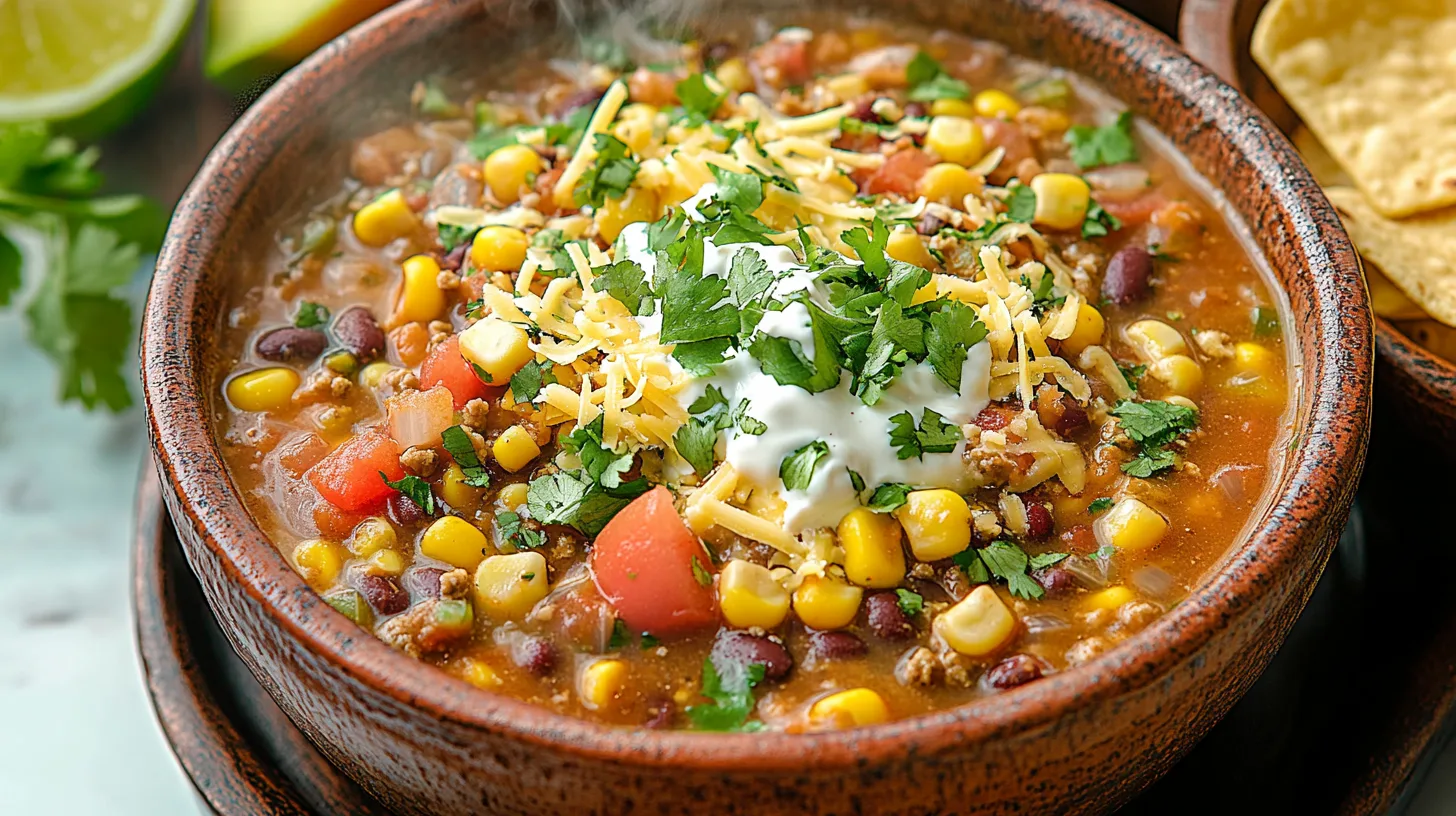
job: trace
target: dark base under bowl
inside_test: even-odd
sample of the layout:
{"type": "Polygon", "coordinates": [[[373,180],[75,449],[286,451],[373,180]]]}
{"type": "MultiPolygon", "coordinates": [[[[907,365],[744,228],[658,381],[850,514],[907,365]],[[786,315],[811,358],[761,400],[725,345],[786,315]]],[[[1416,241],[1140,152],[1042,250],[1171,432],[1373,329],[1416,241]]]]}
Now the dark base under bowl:
{"type": "MultiPolygon", "coordinates": [[[[1412,520],[1399,514],[1403,498],[1375,486],[1387,469],[1373,469],[1361,496],[1368,513],[1356,512],[1317,590],[1285,644],[1262,677],[1219,725],[1171,772],[1119,812],[1123,815],[1265,813],[1385,814],[1400,810],[1449,733],[1456,693],[1447,683],[1456,653],[1456,604],[1431,597],[1420,611],[1427,626],[1409,628],[1390,648],[1358,665],[1348,660],[1351,645],[1385,634],[1389,605],[1401,590],[1397,548],[1412,520]]],[[[224,816],[274,816],[278,814],[385,816],[390,813],[328,762],[287,718],[238,659],[214,619],[183,556],[151,472],[140,486],[134,561],[134,603],[147,687],[165,733],[207,812],[224,816]]],[[[1397,439],[1377,451],[1396,452],[1397,439]]]]}

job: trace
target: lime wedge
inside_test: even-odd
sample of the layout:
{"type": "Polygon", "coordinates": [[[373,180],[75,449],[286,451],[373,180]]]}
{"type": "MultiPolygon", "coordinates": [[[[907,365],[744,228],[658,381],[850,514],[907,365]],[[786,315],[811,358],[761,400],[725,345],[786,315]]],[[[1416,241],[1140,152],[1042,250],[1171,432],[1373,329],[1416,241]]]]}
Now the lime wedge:
{"type": "Polygon", "coordinates": [[[123,123],[146,104],[181,47],[195,6],[194,0],[0,0],[0,121],[50,121],[80,135],[94,136],[123,123]]]}
{"type": "Polygon", "coordinates": [[[360,21],[392,4],[396,0],[211,0],[209,20],[209,35],[204,64],[207,76],[226,88],[235,91],[255,90],[260,80],[272,79],[360,21]]]}

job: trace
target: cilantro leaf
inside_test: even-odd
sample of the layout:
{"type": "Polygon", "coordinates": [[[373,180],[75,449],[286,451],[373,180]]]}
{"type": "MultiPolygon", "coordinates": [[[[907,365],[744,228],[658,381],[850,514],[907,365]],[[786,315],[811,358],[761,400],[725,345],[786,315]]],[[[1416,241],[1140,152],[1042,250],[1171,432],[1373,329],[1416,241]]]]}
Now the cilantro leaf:
{"type": "Polygon", "coordinates": [[[440,223],[437,230],[439,243],[447,253],[461,245],[471,242],[475,236],[482,228],[478,226],[464,226],[452,224],[440,223]]]}
{"type": "Polygon", "coordinates": [[[731,419],[741,433],[754,436],[761,435],[767,430],[767,424],[747,414],[749,401],[745,399],[739,402],[732,412],[731,419]]]}
{"type": "Polygon", "coordinates": [[[676,84],[675,88],[677,96],[688,116],[689,125],[704,123],[713,116],[726,98],[728,93],[717,93],[710,89],[702,73],[693,73],[676,84]]]}
{"type": "Polygon", "coordinates": [[[1097,515],[1110,509],[1113,505],[1113,499],[1106,497],[1100,497],[1090,502],[1087,509],[1088,515],[1097,515]]]}
{"type": "Polygon", "coordinates": [[[469,436],[461,425],[454,425],[441,432],[442,445],[465,475],[464,484],[479,488],[489,487],[490,479],[486,469],[479,459],[469,436]]]}
{"type": "Polygon", "coordinates": [[[571,526],[589,536],[595,536],[617,512],[650,487],[643,478],[622,484],[618,489],[608,489],[592,483],[591,478],[572,472],[564,471],[536,478],[528,484],[527,507],[531,517],[542,524],[563,524],[571,526]]]}
{"type": "Polygon", "coordinates": [[[518,403],[531,403],[538,397],[542,388],[546,385],[556,383],[557,379],[553,371],[554,367],[550,360],[537,361],[533,359],[510,377],[509,384],[514,401],[518,403]]]}
{"type": "Polygon", "coordinates": [[[706,387],[705,392],[691,403],[688,408],[689,414],[703,414],[711,412],[716,408],[728,406],[728,400],[717,386],[711,384],[706,387]]]}
{"type": "Polygon", "coordinates": [[[686,219],[686,213],[681,209],[677,209],[648,226],[647,232],[648,244],[648,250],[654,254],[665,250],[678,238],[686,219]]]}
{"type": "Polygon", "coordinates": [[[435,511],[434,497],[429,483],[419,477],[408,474],[396,481],[391,481],[384,472],[378,471],[380,478],[391,488],[399,492],[416,505],[428,515],[433,515],[435,511]]]}
{"type": "Polygon", "coordinates": [[[689,706],[686,710],[689,719],[699,731],[733,731],[758,730],[756,723],[749,723],[748,718],[756,705],[752,689],[763,681],[765,670],[764,664],[728,663],[720,670],[711,659],[705,660],[702,670],[702,695],[713,703],[689,706]]]}
{"type": "Polygon", "coordinates": [[[836,387],[840,380],[840,365],[829,327],[832,316],[810,303],[808,307],[814,341],[814,356],[812,361],[806,356],[797,340],[758,333],[746,349],[760,364],[760,369],[781,385],[797,386],[811,393],[816,393],[836,387]]]}
{"type": "Polygon", "coordinates": [[[1100,127],[1094,127],[1082,125],[1072,127],[1065,133],[1065,140],[1070,148],[1070,157],[1080,168],[1084,169],[1136,161],[1138,153],[1132,134],[1132,112],[1122,112],[1112,124],[1100,127]]]}
{"type": "Polygon", "coordinates": [[[867,487],[861,474],[851,468],[846,468],[849,477],[852,485],[857,494],[863,493],[867,487]]]}
{"type": "Polygon", "coordinates": [[[914,489],[909,485],[901,483],[886,483],[877,487],[866,505],[867,509],[877,513],[891,513],[906,504],[908,495],[914,489]]]}
{"type": "Polygon", "coordinates": [[[699,417],[691,417],[680,426],[672,437],[673,444],[678,453],[693,469],[699,476],[705,476],[712,470],[715,460],[715,447],[719,429],[715,420],[699,417]]]}
{"type": "Polygon", "coordinates": [[[527,529],[523,526],[524,520],[518,513],[503,510],[497,513],[494,519],[499,538],[519,550],[537,549],[546,543],[546,537],[543,531],[527,529]]]}
{"type": "Polygon", "coordinates": [[[629,452],[619,453],[604,444],[602,437],[604,427],[605,415],[599,414],[592,422],[584,426],[579,426],[569,434],[560,438],[563,449],[578,456],[581,460],[582,470],[591,481],[605,488],[616,488],[621,485],[620,476],[631,469],[634,456],[629,452]]]}
{"type": "Polygon", "coordinates": [[[723,362],[726,354],[733,342],[730,337],[718,337],[705,340],[692,342],[679,342],[673,347],[672,355],[687,372],[696,377],[710,376],[714,366],[723,362]]]}
{"type": "Polygon", "coordinates": [[[941,64],[924,51],[919,51],[907,66],[906,73],[907,83],[910,87],[908,98],[913,101],[929,102],[941,99],[967,99],[971,93],[966,83],[947,74],[941,64]]]}
{"type": "Polygon", "coordinates": [[[1118,362],[1117,366],[1128,386],[1132,391],[1137,391],[1139,387],[1139,381],[1146,373],[1148,367],[1146,364],[1124,365],[1118,362]]]}
{"type": "Polygon", "coordinates": [[[768,292],[774,281],[774,275],[758,252],[748,248],[743,248],[733,257],[727,276],[727,284],[737,304],[741,307],[756,303],[768,292]]]}
{"type": "Polygon", "coordinates": [[[624,647],[629,642],[630,634],[630,630],[625,621],[617,617],[614,622],[611,634],[608,643],[608,649],[611,651],[617,651],[624,647]]]}
{"type": "Polygon", "coordinates": [[[914,419],[908,410],[891,417],[891,445],[897,450],[898,459],[920,458],[925,453],[950,453],[964,437],[959,427],[945,421],[941,415],[927,407],[923,413],[919,428],[915,428],[914,419]]]}
{"type": "Polygon", "coordinates": [[[1151,446],[1162,446],[1175,441],[1178,436],[1197,427],[1198,421],[1197,412],[1193,409],[1163,401],[1151,400],[1140,402],[1121,400],[1109,412],[1118,417],[1124,431],[1130,439],[1141,444],[1151,446]]]}
{"type": "Polygon", "coordinates": [[[330,317],[330,310],[320,304],[309,301],[301,301],[298,306],[293,319],[294,325],[299,328],[310,328],[325,325],[330,317]]]}
{"type": "Polygon", "coordinates": [[[1122,228],[1122,222],[1107,211],[1094,199],[1090,203],[1081,231],[1082,237],[1101,237],[1122,228]]]}
{"type": "Polygon", "coordinates": [[[1029,561],[1025,552],[1015,544],[1005,541],[997,541],[979,551],[980,559],[992,574],[1006,582],[1012,595],[1030,600],[1040,599],[1044,594],[1043,588],[1026,574],[1029,561]]]}
{"type": "Polygon", "coordinates": [[[892,447],[896,449],[898,459],[920,458],[923,454],[923,450],[920,445],[915,426],[914,418],[908,410],[890,417],[891,428],[890,437],[892,447]]]}
{"type": "Polygon", "coordinates": [[[575,190],[575,200],[578,206],[589,205],[600,208],[608,198],[619,199],[623,197],[640,169],[640,165],[631,155],[627,145],[610,134],[597,133],[593,142],[597,153],[590,167],[582,176],[575,190]]]}
{"type": "Polygon", "coordinates": [[[8,306],[21,285],[22,256],[17,246],[0,230],[0,306],[8,306]]]}
{"type": "Polygon", "coordinates": [[[1269,337],[1278,336],[1280,329],[1280,323],[1276,309],[1260,305],[1254,308],[1251,315],[1254,337],[1269,337]]]}
{"type": "Polygon", "coordinates": [[[900,588],[896,590],[897,604],[903,613],[908,617],[914,617],[920,614],[923,610],[924,605],[922,596],[908,589],[900,588]]]}
{"type": "Polygon", "coordinates": [[[829,454],[828,444],[820,440],[816,440],[805,445],[784,458],[779,469],[779,476],[787,490],[803,490],[807,489],[821,460],[829,454]]]}
{"type": "Polygon", "coordinates": [[[139,247],[134,244],[121,245],[119,237],[115,232],[90,222],[83,222],[75,234],[69,255],[70,273],[67,282],[67,292],[78,294],[105,295],[115,288],[128,282],[140,261],[139,247]]]}
{"type": "Polygon", "coordinates": [[[726,170],[716,165],[711,165],[710,169],[716,180],[719,188],[716,198],[729,206],[738,208],[746,213],[751,213],[759,208],[763,201],[763,180],[753,173],[738,173],[726,170]]]}
{"type": "Polygon", "coordinates": [[[959,567],[972,583],[987,583],[991,580],[991,576],[985,564],[975,548],[969,548],[961,552],[950,557],[954,564],[959,567]]]}
{"type": "Polygon", "coordinates": [[[726,302],[728,285],[726,279],[702,274],[700,265],[695,269],[674,266],[659,255],[657,269],[661,280],[657,293],[662,303],[663,318],[659,339],[663,344],[698,341],[735,335],[740,327],[739,312],[726,302]]]}
{"type": "Polygon", "coordinates": [[[973,308],[958,301],[948,301],[944,307],[930,315],[925,335],[926,359],[930,363],[940,380],[959,395],[961,387],[962,371],[969,348],[983,341],[987,334],[987,327],[979,321],[977,314],[973,308]]]}
{"type": "Polygon", "coordinates": [[[1010,221],[1022,223],[1030,223],[1034,220],[1037,201],[1036,192],[1027,184],[1018,184],[1009,188],[1009,195],[1006,201],[1007,209],[1007,216],[1010,221]]]}
{"type": "Polygon", "coordinates": [[[841,234],[841,240],[854,249],[865,270],[879,280],[883,280],[890,274],[890,267],[887,257],[887,248],[889,232],[887,227],[878,215],[873,219],[869,232],[863,227],[856,227],[841,234]]]}
{"type": "Polygon", "coordinates": [[[650,315],[655,309],[650,285],[646,282],[645,273],[641,266],[630,260],[624,260],[594,270],[596,287],[605,290],[609,295],[623,304],[630,314],[641,316],[650,315]]]}
{"type": "Polygon", "coordinates": [[[1031,570],[1039,570],[1056,564],[1069,557],[1069,553],[1059,552],[1049,552],[1032,556],[1029,561],[1029,566],[1031,570]]]}
{"type": "Polygon", "coordinates": [[[1153,447],[1144,449],[1137,453],[1134,458],[1121,466],[1121,470],[1131,476],[1138,478],[1149,478],[1158,473],[1175,467],[1177,463],[1177,455],[1172,451],[1163,447],[1153,447]]]}

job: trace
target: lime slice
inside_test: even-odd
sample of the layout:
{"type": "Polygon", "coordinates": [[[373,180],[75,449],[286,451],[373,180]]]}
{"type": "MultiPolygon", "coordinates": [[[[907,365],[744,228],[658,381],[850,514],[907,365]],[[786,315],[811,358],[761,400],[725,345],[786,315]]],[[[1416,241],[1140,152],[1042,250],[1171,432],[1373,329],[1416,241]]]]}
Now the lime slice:
{"type": "Polygon", "coordinates": [[[226,88],[238,92],[256,89],[260,82],[272,79],[360,21],[392,4],[396,0],[211,0],[208,44],[203,66],[207,76],[226,88]]]}
{"type": "Polygon", "coordinates": [[[194,0],[0,0],[0,121],[46,121],[64,123],[67,129],[85,135],[96,135],[124,122],[144,106],[180,49],[195,6],[194,0]]]}

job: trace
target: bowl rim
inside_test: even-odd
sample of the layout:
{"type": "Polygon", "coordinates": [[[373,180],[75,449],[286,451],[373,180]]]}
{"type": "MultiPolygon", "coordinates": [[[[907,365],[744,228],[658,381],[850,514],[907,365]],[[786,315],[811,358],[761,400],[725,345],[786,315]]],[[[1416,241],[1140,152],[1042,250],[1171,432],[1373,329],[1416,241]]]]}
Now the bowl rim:
{"type": "MultiPolygon", "coordinates": [[[[866,728],[794,735],[770,732],[742,736],[604,726],[471,686],[368,636],[309,589],[249,515],[221,459],[204,386],[195,375],[200,345],[190,319],[200,295],[193,274],[220,247],[223,221],[267,162],[247,153],[293,126],[274,111],[322,75],[366,66],[381,41],[412,26],[435,27],[506,4],[509,0],[454,4],[407,0],[380,13],[324,47],[280,79],[239,119],[214,148],[180,202],[158,261],[143,324],[142,360],[145,400],[154,456],[179,527],[191,529],[231,580],[280,627],[333,670],[432,717],[566,755],[627,766],[765,772],[842,770],[898,760],[1028,731],[1078,709],[1148,686],[1199,652],[1229,622],[1231,609],[1281,590],[1281,576],[1329,554],[1314,532],[1329,524],[1329,504],[1299,499],[1321,485],[1342,485],[1362,468],[1369,424],[1374,349],[1366,293],[1358,281],[1353,250],[1323,196],[1303,197],[1287,179],[1306,174],[1290,146],[1262,114],[1159,32],[1101,0],[1013,0],[1030,13],[1049,15],[1110,51],[1125,50],[1131,69],[1151,74],[1176,102],[1202,111],[1235,157],[1251,164],[1278,211],[1288,216],[1302,277],[1310,279],[1310,312],[1320,347],[1303,351],[1309,389],[1294,421],[1302,443],[1286,457],[1281,483],[1262,516],[1195,591],[1142,632],[1088,663],[1011,691],[938,711],[866,728]]],[[[1350,501],[1343,492],[1333,500],[1337,512],[1350,501]]]]}
{"type": "MultiPolygon", "coordinates": [[[[1180,43],[1194,59],[1200,61],[1223,81],[1243,93],[1248,92],[1239,69],[1241,52],[1249,46],[1236,36],[1235,25],[1241,0],[1184,0],[1178,16],[1178,35],[1180,43]]],[[[1447,404],[1456,406],[1456,361],[1441,357],[1410,338],[1394,321],[1379,315],[1373,315],[1378,339],[1376,348],[1381,357],[1417,380],[1428,391],[1447,404]]]]}

